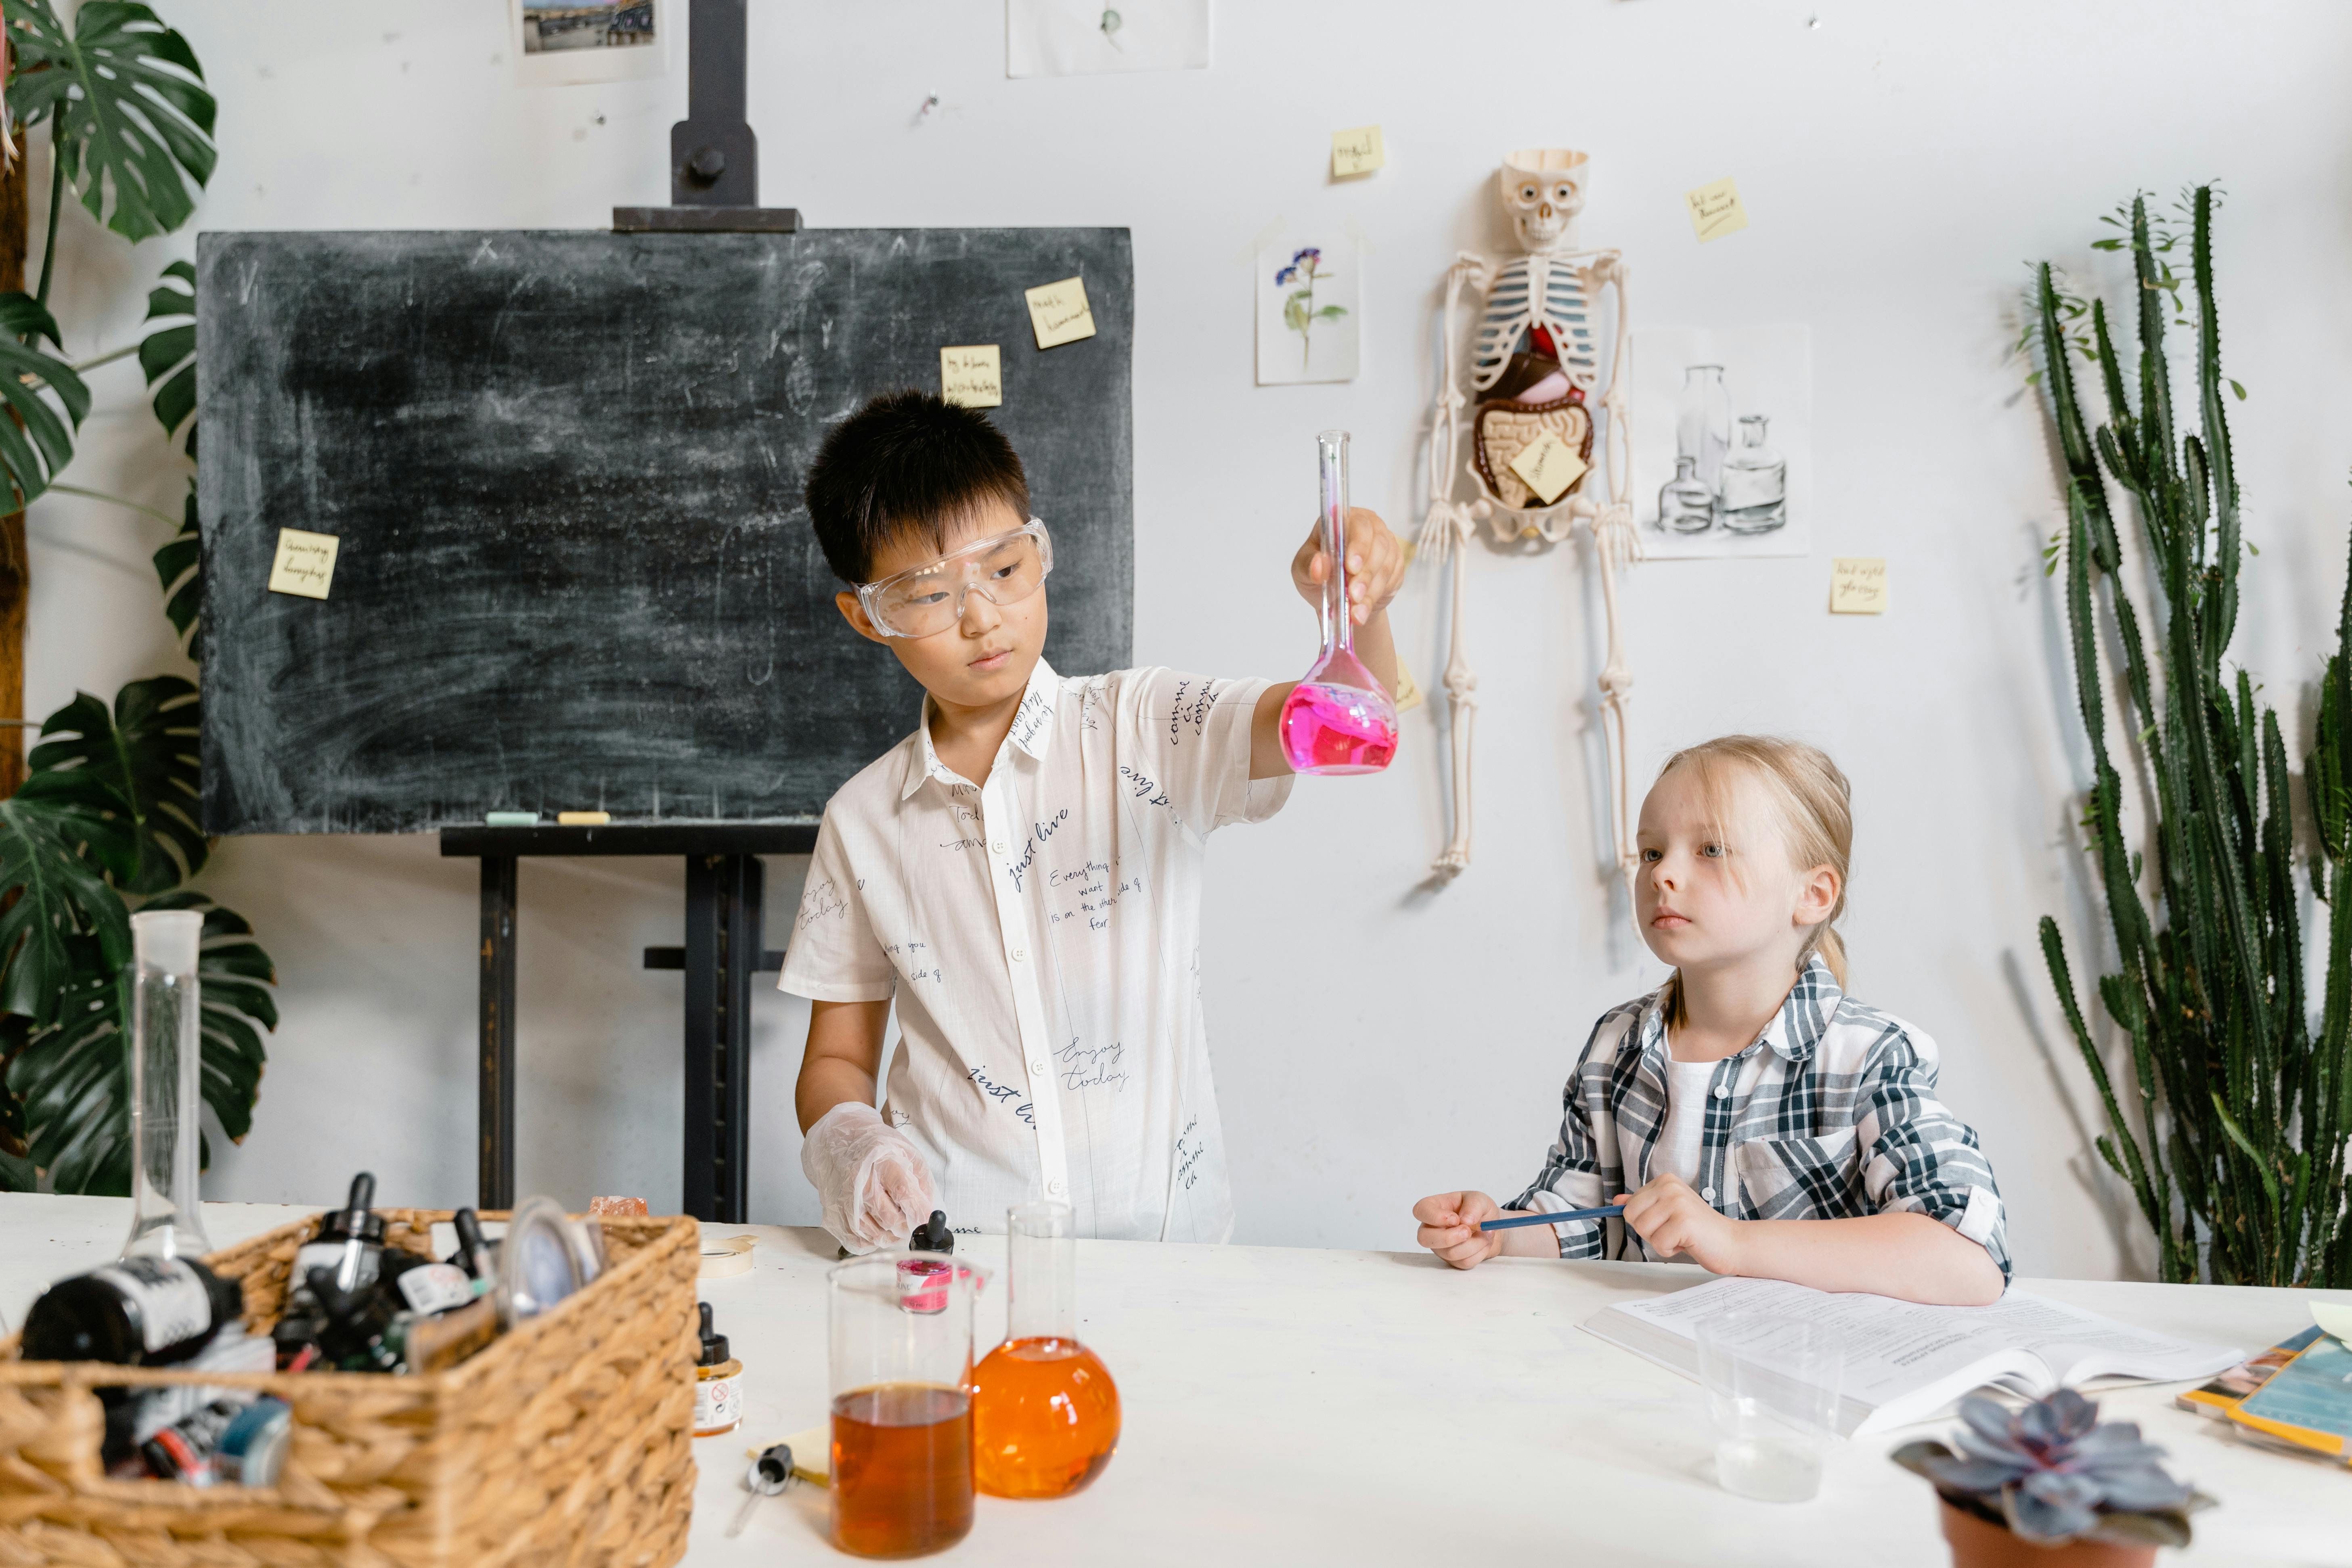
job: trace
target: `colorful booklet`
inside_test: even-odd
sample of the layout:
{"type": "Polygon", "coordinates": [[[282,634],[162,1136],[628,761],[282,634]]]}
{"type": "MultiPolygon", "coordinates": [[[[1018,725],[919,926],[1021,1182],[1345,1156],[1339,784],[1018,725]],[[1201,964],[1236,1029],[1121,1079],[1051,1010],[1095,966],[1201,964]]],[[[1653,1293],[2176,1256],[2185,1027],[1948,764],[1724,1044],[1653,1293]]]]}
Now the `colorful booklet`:
{"type": "Polygon", "coordinates": [[[2177,1406],[2215,1419],[2226,1420],[2237,1405],[2265,1384],[2274,1373],[2321,1336],[2322,1331],[2315,1324],[2220,1374],[2213,1380],[2177,1396],[2177,1406]]]}
{"type": "Polygon", "coordinates": [[[2228,1412],[2229,1419],[2264,1436],[2297,1446],[2340,1461],[2352,1462],[2352,1350],[2338,1339],[2316,1333],[2297,1353],[2228,1412]]]}

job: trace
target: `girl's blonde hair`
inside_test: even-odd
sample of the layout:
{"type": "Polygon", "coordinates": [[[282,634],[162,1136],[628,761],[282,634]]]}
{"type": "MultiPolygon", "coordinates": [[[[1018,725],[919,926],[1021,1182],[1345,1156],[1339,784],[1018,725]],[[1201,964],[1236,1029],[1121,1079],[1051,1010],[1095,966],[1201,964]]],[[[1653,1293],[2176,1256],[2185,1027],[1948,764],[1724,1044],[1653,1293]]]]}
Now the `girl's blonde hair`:
{"type": "MultiPolygon", "coordinates": [[[[1776,737],[1728,734],[1672,753],[1658,773],[1661,780],[1678,768],[1690,767],[1719,823],[1735,781],[1745,778],[1762,785],[1779,820],[1791,864],[1801,870],[1827,865],[1839,879],[1837,900],[1828,917],[1813,929],[1796,963],[1801,972],[1811,953],[1818,952],[1843,990],[1847,984],[1847,956],[1834,922],[1843,914],[1852,841],[1851,788],[1847,778],[1825,752],[1810,744],[1776,737]]],[[[1673,1010],[1679,1012],[1679,987],[1673,1010]]]]}

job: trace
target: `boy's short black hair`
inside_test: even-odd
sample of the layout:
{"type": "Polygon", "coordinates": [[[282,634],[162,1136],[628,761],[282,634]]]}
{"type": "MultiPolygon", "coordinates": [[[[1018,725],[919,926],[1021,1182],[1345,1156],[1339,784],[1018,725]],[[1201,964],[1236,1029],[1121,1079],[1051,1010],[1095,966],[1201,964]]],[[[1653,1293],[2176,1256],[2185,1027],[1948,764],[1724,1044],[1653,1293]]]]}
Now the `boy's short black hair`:
{"type": "Polygon", "coordinates": [[[1024,522],[1030,515],[1030,497],[1022,464],[1009,442],[981,413],[914,388],[874,397],[829,433],[808,473],[803,495],[824,556],[837,575],[853,585],[870,580],[873,557],[886,542],[908,532],[919,534],[944,552],[951,525],[992,500],[1005,502],[1024,522]]]}

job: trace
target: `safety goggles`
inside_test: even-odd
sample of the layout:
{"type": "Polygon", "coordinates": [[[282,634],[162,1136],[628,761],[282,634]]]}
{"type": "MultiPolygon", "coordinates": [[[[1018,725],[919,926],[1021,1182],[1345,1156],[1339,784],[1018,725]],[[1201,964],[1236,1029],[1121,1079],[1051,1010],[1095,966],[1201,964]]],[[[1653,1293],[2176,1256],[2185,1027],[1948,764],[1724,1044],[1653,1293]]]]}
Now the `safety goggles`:
{"type": "Polygon", "coordinates": [[[962,616],[967,595],[977,592],[999,607],[1020,602],[1036,592],[1052,569],[1052,542],[1045,522],[1033,517],[1022,529],[980,540],[925,564],[856,588],[859,601],[872,625],[885,635],[914,639],[929,637],[957,625],[962,616]]]}

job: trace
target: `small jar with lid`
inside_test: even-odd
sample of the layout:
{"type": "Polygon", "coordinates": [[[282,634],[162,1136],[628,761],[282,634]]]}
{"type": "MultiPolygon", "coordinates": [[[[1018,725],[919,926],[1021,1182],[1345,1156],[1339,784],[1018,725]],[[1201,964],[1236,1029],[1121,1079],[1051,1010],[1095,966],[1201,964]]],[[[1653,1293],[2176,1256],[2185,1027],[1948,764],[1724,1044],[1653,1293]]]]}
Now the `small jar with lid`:
{"type": "Polygon", "coordinates": [[[712,1309],[709,1302],[698,1303],[700,1350],[696,1373],[694,1436],[702,1437],[722,1435],[737,1428],[742,1423],[741,1362],[731,1358],[728,1337],[716,1333],[712,1309]]]}

